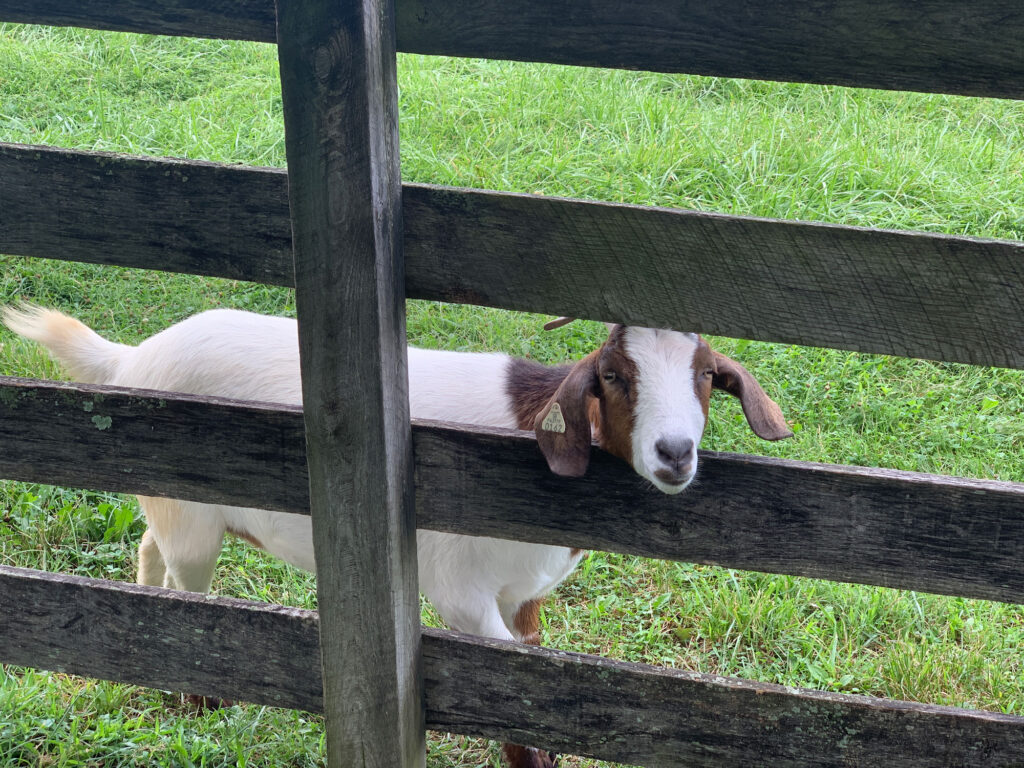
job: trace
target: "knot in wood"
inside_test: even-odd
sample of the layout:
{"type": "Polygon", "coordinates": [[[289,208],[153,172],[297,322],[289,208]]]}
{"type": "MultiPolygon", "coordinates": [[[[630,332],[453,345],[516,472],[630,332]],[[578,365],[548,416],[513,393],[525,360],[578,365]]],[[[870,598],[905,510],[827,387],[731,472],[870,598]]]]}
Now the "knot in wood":
{"type": "Polygon", "coordinates": [[[332,69],[332,64],[334,60],[330,44],[326,44],[318,47],[314,55],[313,66],[314,64],[314,73],[317,79],[322,82],[328,80],[332,69]]]}
{"type": "Polygon", "coordinates": [[[324,44],[317,46],[313,56],[313,67],[314,75],[321,83],[327,83],[331,78],[337,66],[348,67],[352,65],[352,59],[354,48],[352,37],[347,29],[338,29],[324,44]]]}

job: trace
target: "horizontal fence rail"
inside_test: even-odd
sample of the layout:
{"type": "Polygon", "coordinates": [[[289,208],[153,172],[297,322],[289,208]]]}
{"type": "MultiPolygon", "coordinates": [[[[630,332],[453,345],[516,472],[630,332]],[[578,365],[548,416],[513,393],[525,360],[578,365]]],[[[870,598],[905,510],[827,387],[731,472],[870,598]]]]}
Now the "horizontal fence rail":
{"type": "MultiPolygon", "coordinates": [[[[755,766],[820,766],[823,755],[840,764],[922,766],[1019,766],[1024,749],[1024,718],[978,711],[805,690],[703,674],[669,670],[427,629],[422,636],[427,724],[429,728],[534,744],[552,749],[647,766],[755,766]]],[[[0,661],[160,688],[314,711],[322,709],[317,615],[311,611],[0,566],[0,661]]]]}
{"type": "Polygon", "coordinates": [[[937,766],[1019,766],[1024,742],[1024,718],[866,697],[816,692],[725,677],[648,667],[548,649],[513,649],[497,641],[434,632],[424,638],[427,727],[544,746],[550,749],[651,767],[762,768],[766,766],[892,766],[930,768],[937,766]]]}
{"type": "MultiPolygon", "coordinates": [[[[703,451],[698,482],[677,497],[652,491],[626,464],[595,448],[586,477],[571,481],[551,475],[531,433],[416,421],[414,439],[418,527],[570,546],[755,570],[1024,603],[1024,485],[876,469],[828,465],[703,451]]],[[[294,407],[279,412],[268,406],[111,388],[0,379],[0,476],[19,480],[192,499],[307,513],[308,493],[301,413],[294,407]]]]}
{"type": "Polygon", "coordinates": [[[1024,368],[1024,242],[995,241],[611,204],[439,188],[408,188],[406,195],[407,296],[678,329],[735,337],[996,366],[1024,368]]]}
{"type": "Polygon", "coordinates": [[[0,476],[27,481],[245,506],[258,504],[264,508],[308,514],[308,483],[302,408],[182,395],[174,395],[94,385],[66,384],[0,376],[0,476]]]}
{"type": "MultiPolygon", "coordinates": [[[[406,52],[533,61],[577,65],[1016,98],[1024,98],[1024,10],[1018,0],[975,0],[967,6],[954,0],[826,0],[814,3],[795,3],[782,0],[727,0],[711,3],[673,2],[666,0],[524,0],[513,5],[499,0],[467,3],[456,0],[396,0],[397,48],[406,52]]],[[[65,0],[0,0],[0,21],[76,26],[149,33],[276,42],[273,0],[163,0],[157,3],[131,0],[74,4],[65,0]]]]}
{"type": "Polygon", "coordinates": [[[0,253],[144,268],[294,287],[294,276],[287,176],[286,171],[164,158],[158,160],[104,153],[70,151],[44,146],[0,144],[0,253]]]}
{"type": "Polygon", "coordinates": [[[655,71],[1019,98],[1024,97],[1024,52],[1018,42],[1024,34],[1024,10],[1016,0],[983,0],[971,3],[969,12],[954,0],[822,0],[811,3],[780,0],[718,0],[714,2],[680,2],[667,0],[532,0],[513,4],[492,0],[468,4],[455,0],[399,0],[397,7],[398,43],[401,51],[655,71]]]}
{"type": "Polygon", "coordinates": [[[59,26],[71,26],[116,31],[222,39],[246,40],[276,43],[276,13],[274,0],[81,0],[77,2],[66,0],[0,0],[0,21],[59,26]]]}
{"type": "Polygon", "coordinates": [[[697,481],[676,497],[654,491],[622,461],[595,449],[585,477],[568,481],[551,474],[530,433],[506,433],[423,423],[414,435],[418,525],[425,528],[493,536],[770,572],[1024,603],[1024,485],[702,451],[697,481]]]}
{"type": "MultiPolygon", "coordinates": [[[[727,336],[1024,369],[1024,243],[901,232],[405,184],[403,207],[407,296],[706,332],[727,336]]],[[[293,284],[286,172],[279,171],[189,161],[157,160],[0,144],[0,252],[193,273],[285,285],[293,284]]]]}
{"type": "Polygon", "coordinates": [[[317,613],[263,603],[0,566],[0,662],[147,686],[172,691],[237,699],[259,704],[315,711],[322,711],[317,613]]]}

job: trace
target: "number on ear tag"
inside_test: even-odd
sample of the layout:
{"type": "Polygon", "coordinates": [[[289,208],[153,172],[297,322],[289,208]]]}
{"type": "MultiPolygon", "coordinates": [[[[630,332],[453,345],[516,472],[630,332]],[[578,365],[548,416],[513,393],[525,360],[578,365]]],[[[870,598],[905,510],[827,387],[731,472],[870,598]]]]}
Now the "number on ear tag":
{"type": "Polygon", "coordinates": [[[541,424],[542,429],[550,432],[565,433],[566,429],[566,425],[559,404],[555,402],[541,424]]]}

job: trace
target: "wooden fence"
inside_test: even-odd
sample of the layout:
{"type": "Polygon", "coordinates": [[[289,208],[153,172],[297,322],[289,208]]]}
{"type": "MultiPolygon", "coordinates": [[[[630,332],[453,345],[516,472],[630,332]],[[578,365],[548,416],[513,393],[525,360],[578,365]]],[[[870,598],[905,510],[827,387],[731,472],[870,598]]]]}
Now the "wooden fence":
{"type": "Polygon", "coordinates": [[[1024,603],[1024,485],[707,453],[701,485],[678,497],[636,496],[630,469],[599,454],[587,478],[569,483],[550,475],[530,435],[408,422],[402,305],[405,296],[692,329],[724,335],[999,366],[1024,368],[1024,244],[551,199],[399,183],[395,50],[417,52],[1024,98],[1024,6],[1017,0],[872,0],[673,2],[395,0],[277,2],[266,0],[0,0],[0,20],[279,42],[289,172],[0,144],[0,252],[220,276],[296,287],[306,412],[261,404],[6,378],[0,381],[0,475],[13,479],[249,505],[312,516],[318,564],[319,613],[11,568],[0,568],[0,661],[164,688],[325,712],[331,764],[422,765],[424,726],[648,766],[1024,765],[1024,718],[778,686],[657,668],[419,628],[414,526],[1024,603]]]}

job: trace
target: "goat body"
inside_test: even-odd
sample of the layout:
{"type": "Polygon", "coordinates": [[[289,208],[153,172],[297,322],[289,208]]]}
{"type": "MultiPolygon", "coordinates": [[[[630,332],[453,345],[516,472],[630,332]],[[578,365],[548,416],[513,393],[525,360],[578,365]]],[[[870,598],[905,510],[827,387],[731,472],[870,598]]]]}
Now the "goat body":
{"type": "MultiPolygon", "coordinates": [[[[132,347],[109,342],[73,318],[51,311],[8,312],[7,323],[12,329],[47,346],[73,377],[91,383],[301,405],[301,386],[296,321],[231,310],[215,310],[196,315],[132,347]]],[[[452,628],[476,634],[508,639],[523,639],[513,619],[523,603],[543,596],[568,575],[581,556],[567,548],[427,531],[418,531],[419,587],[452,628]]],[[[148,525],[139,553],[139,583],[202,592],[209,590],[225,533],[232,533],[305,570],[315,570],[309,516],[161,498],[139,497],[148,525]]],[[[514,428],[518,424],[504,385],[510,358],[496,354],[469,354],[409,348],[410,409],[414,417],[514,428]]]]}
{"type": "MultiPolygon", "coordinates": [[[[408,348],[410,406],[413,417],[537,431],[539,445],[554,472],[577,477],[586,470],[592,439],[624,460],[662,492],[675,494],[687,486],[697,471],[697,448],[705,426],[712,386],[739,397],[752,429],[767,440],[789,436],[781,411],[743,367],[710,349],[698,335],[614,325],[602,347],[573,365],[549,367],[499,354],[464,353],[408,348]]],[[[73,377],[93,383],[301,405],[301,385],[296,321],[233,310],[213,310],[193,316],[132,347],[107,341],[77,320],[50,309],[7,309],[3,319],[12,330],[45,345],[73,377]]],[[[497,638],[537,643],[539,601],[573,571],[583,553],[564,547],[420,530],[417,535],[419,587],[452,629],[497,638]]],[[[225,532],[236,535],[301,568],[314,571],[310,517],[264,510],[139,496],[148,526],[139,548],[139,583],[203,592],[209,590],[225,532]]],[[[509,746],[505,754],[518,765],[548,765],[542,753],[509,746]]]]}

